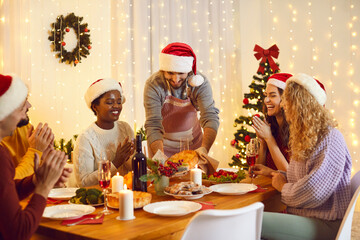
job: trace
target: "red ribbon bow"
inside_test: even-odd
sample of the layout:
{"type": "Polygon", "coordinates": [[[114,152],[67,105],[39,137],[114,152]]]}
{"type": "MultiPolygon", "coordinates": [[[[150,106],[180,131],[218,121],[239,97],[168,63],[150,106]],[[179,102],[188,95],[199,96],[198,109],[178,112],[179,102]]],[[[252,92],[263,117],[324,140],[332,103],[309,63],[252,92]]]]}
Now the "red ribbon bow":
{"type": "MultiPolygon", "coordinates": [[[[254,55],[258,61],[261,57],[262,58],[260,63],[266,63],[266,60],[268,60],[270,67],[273,71],[274,72],[279,69],[272,57],[276,58],[277,60],[279,53],[279,49],[275,44],[268,49],[264,50],[263,48],[256,44],[253,51],[258,52],[254,54],[254,55]]],[[[264,67],[260,64],[257,72],[262,72],[260,73],[264,74],[264,67]]]]}

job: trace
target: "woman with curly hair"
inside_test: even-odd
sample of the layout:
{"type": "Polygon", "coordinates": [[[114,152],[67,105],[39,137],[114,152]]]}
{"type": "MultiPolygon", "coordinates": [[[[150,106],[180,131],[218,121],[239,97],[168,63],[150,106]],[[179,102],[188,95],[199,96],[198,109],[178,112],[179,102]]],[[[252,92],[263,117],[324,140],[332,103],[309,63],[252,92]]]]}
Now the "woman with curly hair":
{"type": "Polygon", "coordinates": [[[253,119],[253,127],[256,132],[257,136],[260,141],[260,148],[259,157],[257,160],[257,164],[263,164],[275,170],[279,169],[280,170],[286,171],[288,166],[289,156],[288,144],[289,138],[289,126],[285,118],[284,112],[280,104],[282,95],[286,85],[286,80],[293,75],[286,73],[278,73],[269,77],[264,94],[265,97],[264,102],[264,112],[267,119],[263,122],[259,117],[255,116],[253,119]]]}
{"type": "Polygon", "coordinates": [[[272,184],[281,194],[282,201],[287,207],[287,214],[265,212],[263,218],[262,237],[268,239],[334,239],[336,235],[351,198],[350,190],[351,158],[342,134],[335,128],[336,124],[328,111],[324,106],[326,99],[326,95],[323,85],[313,78],[305,74],[299,74],[288,79],[282,101],[286,118],[290,126],[290,134],[289,143],[291,154],[291,160],[286,172],[275,171],[262,165],[255,165],[252,170],[257,174],[272,176],[272,184]]]}

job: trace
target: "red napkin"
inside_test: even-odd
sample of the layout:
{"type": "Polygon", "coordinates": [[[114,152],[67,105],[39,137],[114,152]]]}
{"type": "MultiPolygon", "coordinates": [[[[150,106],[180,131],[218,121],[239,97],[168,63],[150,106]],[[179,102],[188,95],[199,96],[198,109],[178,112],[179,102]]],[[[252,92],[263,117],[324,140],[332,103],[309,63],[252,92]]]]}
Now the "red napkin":
{"type": "MultiPolygon", "coordinates": [[[[67,220],[63,220],[61,223],[61,225],[65,225],[73,223],[79,221],[83,219],[94,217],[97,215],[95,214],[88,214],[90,215],[85,215],[79,218],[75,219],[67,220]]],[[[90,220],[86,220],[80,223],[79,224],[79,225],[86,224],[102,224],[104,219],[104,214],[101,218],[97,219],[90,220]]]]}
{"type": "Polygon", "coordinates": [[[265,192],[266,192],[267,189],[262,188],[260,185],[256,185],[258,188],[254,190],[249,192],[250,193],[265,192]]]}
{"type": "Polygon", "coordinates": [[[60,200],[49,198],[48,197],[46,204],[58,204],[64,202],[66,201],[64,200],[60,200]]]}
{"type": "MultiPolygon", "coordinates": [[[[211,205],[200,203],[202,206],[203,207],[199,210],[213,209],[214,209],[214,205],[211,205]]],[[[207,203],[212,204],[212,202],[204,202],[207,203]]]]}

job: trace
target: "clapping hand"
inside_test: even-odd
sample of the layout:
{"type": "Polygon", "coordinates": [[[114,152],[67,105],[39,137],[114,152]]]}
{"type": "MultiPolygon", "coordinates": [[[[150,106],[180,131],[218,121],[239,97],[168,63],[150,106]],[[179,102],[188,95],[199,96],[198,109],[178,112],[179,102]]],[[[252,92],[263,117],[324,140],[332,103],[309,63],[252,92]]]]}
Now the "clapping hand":
{"type": "Polygon", "coordinates": [[[50,127],[49,128],[47,123],[43,124],[39,123],[35,130],[34,129],[32,125],[30,129],[29,128],[28,137],[29,147],[33,148],[39,151],[44,152],[47,148],[53,146],[54,136],[50,127]]]}
{"type": "Polygon", "coordinates": [[[117,168],[124,164],[129,157],[134,153],[134,143],[131,141],[129,141],[129,137],[126,137],[123,143],[119,143],[119,144],[117,148],[116,155],[114,160],[113,163],[117,168]]]}
{"type": "Polygon", "coordinates": [[[51,150],[42,161],[39,165],[39,157],[37,153],[35,153],[34,164],[34,174],[33,181],[35,185],[35,192],[41,195],[46,199],[49,192],[55,185],[59,180],[63,173],[63,169],[66,163],[67,158],[64,152],[53,150],[51,150]]]}
{"type": "Polygon", "coordinates": [[[270,129],[270,124],[269,124],[265,121],[267,120],[263,121],[259,118],[260,117],[254,116],[252,122],[253,120],[253,124],[252,126],[256,132],[257,135],[260,140],[265,140],[265,141],[271,138],[272,136],[271,127],[270,129]]]}

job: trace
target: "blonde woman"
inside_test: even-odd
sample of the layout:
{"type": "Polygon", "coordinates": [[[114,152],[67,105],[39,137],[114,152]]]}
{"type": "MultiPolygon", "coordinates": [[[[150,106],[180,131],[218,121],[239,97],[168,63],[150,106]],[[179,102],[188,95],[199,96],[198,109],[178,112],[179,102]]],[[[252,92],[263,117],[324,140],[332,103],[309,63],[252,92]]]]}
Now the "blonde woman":
{"type": "Polygon", "coordinates": [[[351,158],[342,134],[335,127],[336,125],[328,111],[324,106],[326,99],[325,89],[321,83],[306,74],[299,74],[288,79],[284,93],[282,103],[285,112],[285,116],[290,126],[289,144],[291,153],[291,157],[287,172],[281,172],[275,171],[262,165],[255,165],[253,169],[255,174],[260,174],[272,176],[272,184],[281,194],[282,202],[287,205],[287,214],[264,212],[262,237],[268,239],[334,239],[351,198],[350,191],[351,158]]]}

